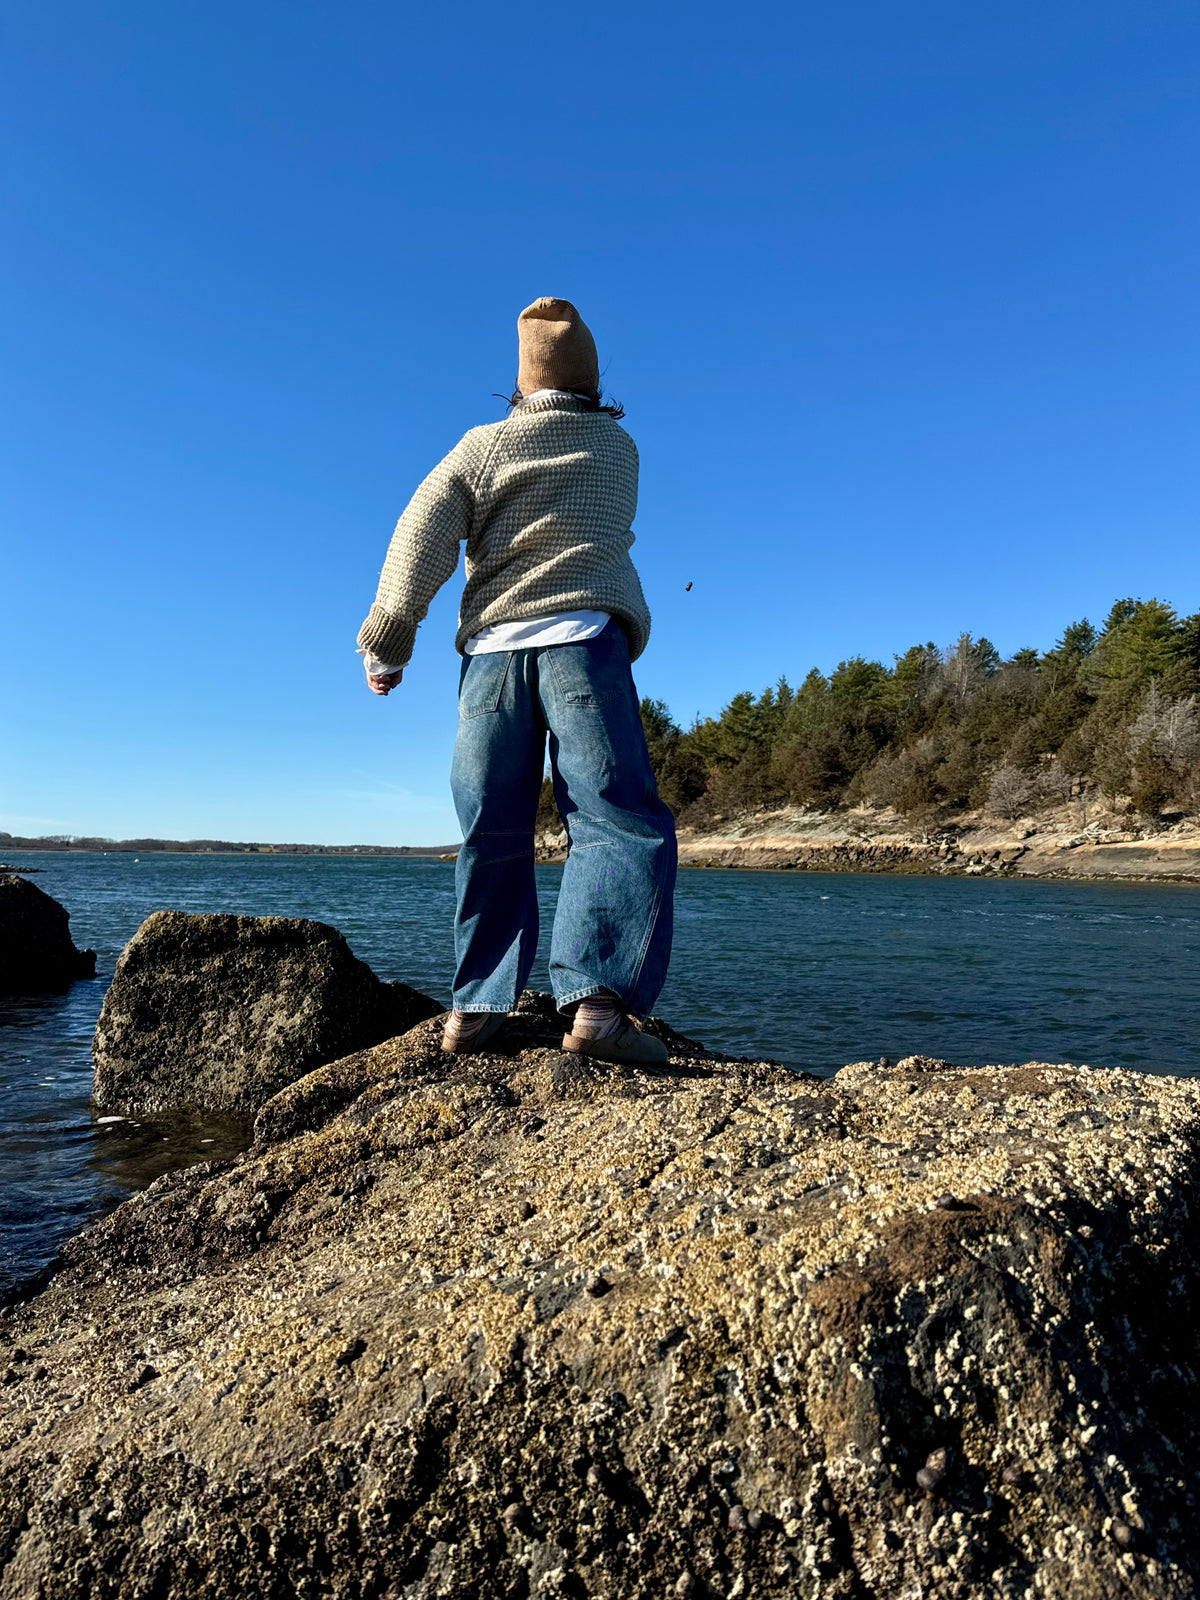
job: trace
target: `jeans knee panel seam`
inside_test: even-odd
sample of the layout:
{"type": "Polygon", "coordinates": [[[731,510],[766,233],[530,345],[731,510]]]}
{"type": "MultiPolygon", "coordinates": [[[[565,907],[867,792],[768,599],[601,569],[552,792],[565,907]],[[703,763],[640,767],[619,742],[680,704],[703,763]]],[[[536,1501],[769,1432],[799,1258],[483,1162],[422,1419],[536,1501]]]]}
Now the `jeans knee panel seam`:
{"type": "Polygon", "coordinates": [[[658,918],[663,896],[663,883],[661,879],[656,885],[654,898],[647,921],[636,964],[632,975],[631,986],[635,988],[640,980],[658,918]]]}
{"type": "MultiPolygon", "coordinates": [[[[648,919],[632,981],[636,985],[641,976],[662,905],[668,872],[668,864],[664,863],[657,876],[654,898],[648,919]]],[[[671,852],[672,857],[677,857],[677,850],[671,852]]]]}

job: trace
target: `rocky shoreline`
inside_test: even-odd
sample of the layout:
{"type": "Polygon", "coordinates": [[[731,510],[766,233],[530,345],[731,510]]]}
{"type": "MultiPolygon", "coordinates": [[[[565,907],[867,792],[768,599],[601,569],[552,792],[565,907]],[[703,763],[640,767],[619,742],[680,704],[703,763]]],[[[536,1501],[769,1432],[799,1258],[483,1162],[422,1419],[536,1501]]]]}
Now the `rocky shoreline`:
{"type": "MultiPolygon", "coordinates": [[[[48,1282],[0,1315],[0,1597],[75,1600],[75,1596],[334,1596],[348,1600],[805,1596],[805,1600],[991,1600],[1195,1597],[1200,1568],[1192,1532],[1200,1515],[1200,1273],[1195,1232],[1200,1082],[1054,1065],[961,1067],[924,1059],[849,1065],[828,1080],[719,1056],[657,1022],[671,1056],[663,1071],[610,1068],[565,1053],[550,997],[529,995],[487,1055],[446,1058],[435,1015],[382,1042],[305,1070],[259,1103],[251,1150],[164,1177],[69,1243],[48,1282]]],[[[176,1067],[155,1067],[155,1097],[255,1083],[255,1036],[304,1035],[302,985],[283,991],[266,963],[255,988],[245,953],[273,942],[238,918],[195,918],[155,930],[157,985],[178,1031],[176,1067]],[[171,942],[204,954],[202,985],[171,954],[171,942]]],[[[125,999],[155,1012],[155,970],[141,959],[125,999]]],[[[327,948],[327,935],[290,929],[295,949],[327,948]]],[[[172,1047],[160,1031],[145,1070],[172,1047]]]]}
{"type": "MultiPolygon", "coordinates": [[[[763,812],[721,820],[708,831],[679,829],[680,867],[981,877],[1023,877],[1200,884],[1200,819],[1186,816],[1166,826],[1130,825],[1128,820],[1105,815],[1088,821],[1072,806],[1054,812],[1012,822],[972,812],[925,831],[915,829],[898,813],[871,808],[825,813],[798,811],[763,812]]],[[[547,833],[537,839],[537,859],[545,863],[562,862],[566,855],[566,833],[547,833]]]]}

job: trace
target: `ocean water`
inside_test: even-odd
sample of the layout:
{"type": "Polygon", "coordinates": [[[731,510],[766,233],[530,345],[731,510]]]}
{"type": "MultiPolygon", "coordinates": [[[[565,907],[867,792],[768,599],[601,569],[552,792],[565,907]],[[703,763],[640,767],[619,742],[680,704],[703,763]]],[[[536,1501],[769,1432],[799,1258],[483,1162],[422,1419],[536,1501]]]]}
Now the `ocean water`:
{"type": "MultiPolygon", "coordinates": [[[[679,876],[675,955],[658,1011],[676,1027],[716,1049],[828,1074],[848,1061],[918,1053],[974,1064],[1043,1059],[1194,1075],[1200,1071],[1200,887],[691,870],[679,876]]],[[[231,1119],[207,1117],[106,1120],[89,1107],[91,1033],[119,952],[145,917],[159,908],[313,917],[335,925],[382,979],[403,979],[446,1003],[452,974],[453,867],[422,858],[217,856],[21,853],[15,863],[43,869],[33,881],[69,908],[75,942],[98,950],[98,977],[57,996],[0,1000],[0,1291],[45,1265],[68,1235],[165,1170],[241,1149],[246,1131],[231,1119]]],[[[561,868],[538,868],[544,929],[552,915],[561,868]]],[[[532,985],[548,988],[543,952],[532,985]]]]}

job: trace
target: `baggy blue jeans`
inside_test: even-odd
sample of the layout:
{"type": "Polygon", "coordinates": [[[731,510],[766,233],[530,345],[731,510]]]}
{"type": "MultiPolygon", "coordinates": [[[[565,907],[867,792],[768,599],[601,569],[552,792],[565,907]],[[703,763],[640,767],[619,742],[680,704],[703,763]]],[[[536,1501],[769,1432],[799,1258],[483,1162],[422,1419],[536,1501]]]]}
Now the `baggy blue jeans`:
{"type": "Polygon", "coordinates": [[[583,642],[465,657],[460,682],[460,721],[450,782],[464,840],[457,859],[456,970],[452,1003],[464,1012],[509,1012],[525,988],[540,932],[534,870],[534,832],[548,736],[554,794],[568,830],[569,844],[554,920],[549,964],[552,989],[560,1007],[609,989],[637,1016],[649,1012],[665,981],[671,946],[677,847],[672,813],[659,798],[644,737],[625,635],[613,620],[598,637],[583,642]]]}

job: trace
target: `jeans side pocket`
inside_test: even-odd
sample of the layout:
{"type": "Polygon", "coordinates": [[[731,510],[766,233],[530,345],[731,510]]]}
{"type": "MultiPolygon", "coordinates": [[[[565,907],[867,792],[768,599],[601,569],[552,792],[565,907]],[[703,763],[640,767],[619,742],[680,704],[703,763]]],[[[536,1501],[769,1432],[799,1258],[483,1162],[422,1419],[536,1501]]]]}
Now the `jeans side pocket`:
{"type": "Polygon", "coordinates": [[[491,652],[465,658],[460,680],[459,703],[460,718],[469,718],[498,711],[513,652],[491,652]]]}

